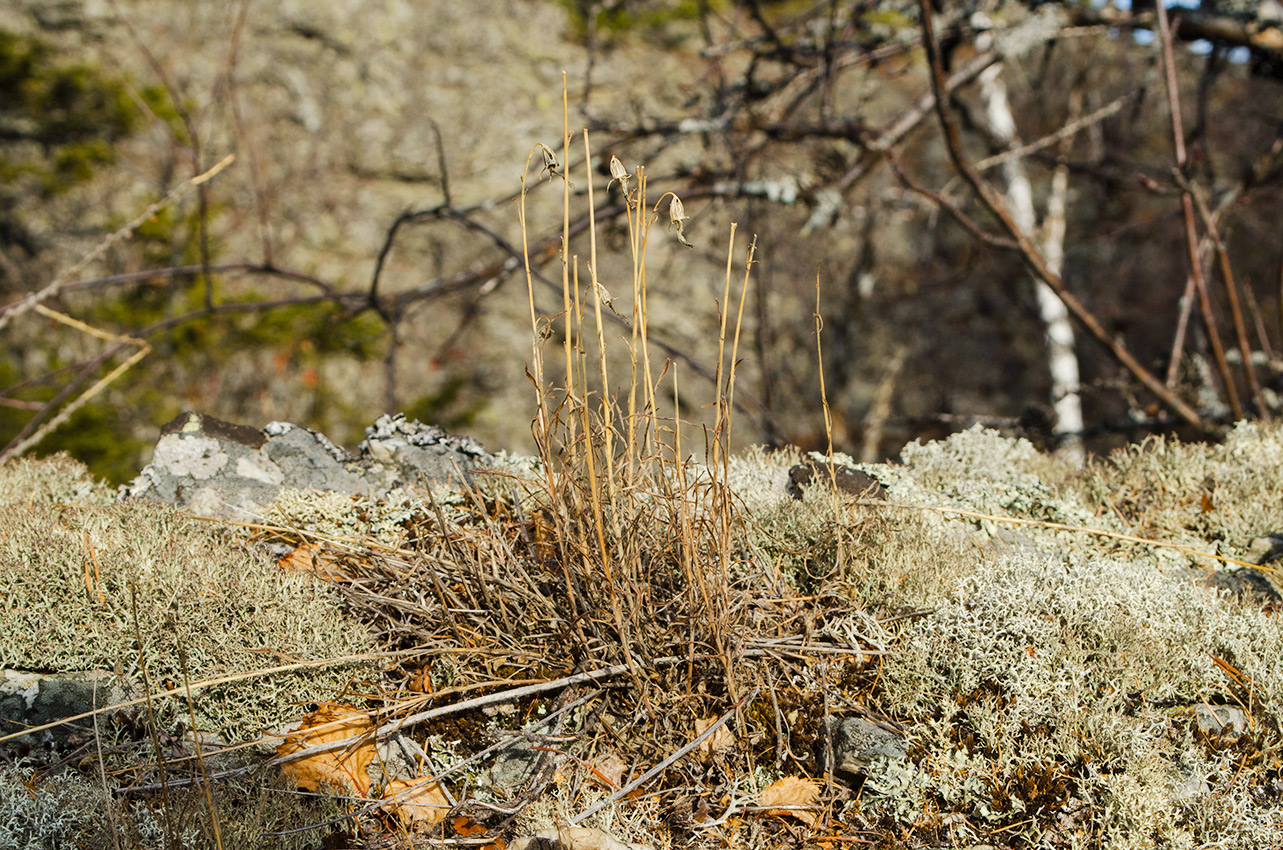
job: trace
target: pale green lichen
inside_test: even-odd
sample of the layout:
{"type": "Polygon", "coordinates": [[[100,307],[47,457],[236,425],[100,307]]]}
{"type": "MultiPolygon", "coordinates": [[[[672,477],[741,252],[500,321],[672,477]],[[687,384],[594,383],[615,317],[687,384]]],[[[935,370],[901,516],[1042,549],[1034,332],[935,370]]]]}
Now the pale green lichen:
{"type": "Polygon", "coordinates": [[[302,850],[316,846],[311,831],[280,835],[263,835],[270,831],[285,832],[329,819],[340,812],[340,803],[328,797],[306,799],[289,793],[282,783],[258,774],[247,780],[222,781],[217,787],[219,839],[214,838],[203,789],[197,786],[170,787],[162,799],[153,802],[116,796],[116,782],[109,777],[107,788],[71,770],[36,778],[29,764],[20,762],[0,771],[0,847],[46,850],[81,847],[104,848],[118,846],[146,850],[213,850],[217,847],[275,850],[302,850]]]}
{"type": "Polygon", "coordinates": [[[0,505],[66,503],[106,505],[113,501],[114,492],[109,486],[94,479],[84,465],[64,454],[59,453],[42,459],[18,458],[0,464],[0,505]]]}
{"type": "MultiPolygon", "coordinates": [[[[1153,438],[1140,445],[1121,450],[1091,468],[1082,483],[1083,498],[1116,514],[1136,533],[1209,551],[1220,549],[1227,555],[1241,558],[1253,538],[1270,532],[1283,531],[1283,499],[1279,499],[1280,473],[1283,468],[1283,431],[1278,426],[1242,422],[1231,431],[1223,444],[1212,446],[1153,438]]],[[[1194,564],[1207,567],[1206,559],[1195,559],[1194,564]]]]}
{"type": "MultiPolygon", "coordinates": [[[[336,596],[314,577],[283,572],[269,558],[233,544],[217,527],[170,508],[143,502],[61,504],[50,501],[9,501],[0,515],[0,666],[37,671],[115,671],[135,696],[142,696],[144,668],[153,691],[298,662],[323,662],[316,667],[248,678],[244,681],[197,690],[194,708],[198,727],[233,741],[252,740],[297,712],[297,704],[337,697],[354,677],[369,676],[370,664],[324,663],[329,659],[371,652],[375,647],[362,627],[344,618],[336,596]]],[[[30,462],[18,468],[39,490],[46,469],[54,479],[67,476],[64,462],[30,462]]],[[[168,727],[187,724],[187,706],[180,700],[160,700],[157,714],[168,727]]]]}
{"type": "Polygon", "coordinates": [[[1217,561],[1164,545],[1240,557],[1253,537],[1283,530],[1283,428],[1244,423],[1216,447],[1153,439],[1075,471],[1035,451],[1030,444],[978,428],[905,450],[902,464],[853,465],[886,487],[887,504],[859,508],[837,500],[822,481],[805,487],[800,501],[781,495],[780,472],[766,452],[752,455],[733,479],[751,518],[749,539],[784,568],[802,572],[838,555],[835,539],[844,534],[842,557],[818,587],[844,592],[869,613],[934,609],[906,621],[878,673],[876,706],[907,725],[912,756],[907,761],[874,760],[860,800],[866,811],[906,824],[948,824],[952,834],[985,837],[985,823],[1001,827],[1012,840],[1039,842],[1033,830],[1061,824],[1055,840],[1095,847],[1275,847],[1282,810],[1277,759],[1268,755],[1254,768],[1243,754],[1277,752],[1283,719],[1283,628],[1275,616],[1198,584],[1198,578],[1217,561]],[[1196,731],[1189,706],[1205,702],[1249,705],[1249,742],[1213,746],[1196,731]]]}

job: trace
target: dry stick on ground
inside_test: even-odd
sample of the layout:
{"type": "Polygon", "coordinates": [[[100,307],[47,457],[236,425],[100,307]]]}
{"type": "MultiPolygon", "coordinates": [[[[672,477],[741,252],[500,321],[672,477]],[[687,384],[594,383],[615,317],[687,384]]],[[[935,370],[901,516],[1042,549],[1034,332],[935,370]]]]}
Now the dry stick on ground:
{"type": "Polygon", "coordinates": [[[664,760],[622,787],[609,796],[604,798],[577,815],[566,820],[569,826],[575,826],[601,809],[618,801],[664,771],[674,763],[708,739],[734,716],[739,708],[753,702],[761,688],[754,688],[749,694],[734,703],[722,716],[699,735],[664,760]]]}
{"type": "MultiPolygon", "coordinates": [[[[1192,189],[1186,181],[1185,171],[1187,160],[1178,83],[1174,64],[1171,33],[1164,3],[1155,3],[1157,29],[1161,44],[1165,83],[1169,102],[1169,113],[1173,139],[1175,164],[1173,174],[1181,188],[1181,199],[1190,272],[1216,365],[1221,377],[1232,413],[1236,421],[1243,419],[1243,410],[1217,326],[1203,269],[1195,219],[1192,189]]],[[[1250,357],[1250,352],[1244,351],[1244,358],[1250,357]]]]}
{"type": "Polygon", "coordinates": [[[1124,533],[1089,527],[1034,519],[1004,516],[948,506],[918,505],[860,498],[852,500],[847,504],[853,508],[867,508],[872,507],[930,511],[951,515],[1020,526],[1029,526],[1053,530],[1080,533],[1102,538],[1140,544],[1154,548],[1168,549],[1230,565],[1252,568],[1273,574],[1281,574],[1283,570],[1234,558],[1214,552],[1208,552],[1179,544],[1166,542],[1124,533]]]}
{"type": "Polygon", "coordinates": [[[386,660],[390,658],[420,655],[422,651],[415,650],[367,653],[323,659],[318,661],[293,663],[201,680],[184,687],[177,687],[151,693],[147,696],[113,703],[103,707],[0,736],[0,744],[68,724],[144,704],[150,699],[157,699],[186,694],[188,687],[196,690],[244,681],[280,673],[366,661],[386,660]]]}
{"type": "Polygon", "coordinates": [[[1114,339],[1095,317],[1065,286],[1060,277],[1052,272],[1039,250],[1015,222],[1003,201],[979,174],[964,154],[960,133],[949,108],[947,83],[935,33],[930,0],[918,0],[937,116],[942,127],[951,160],[985,205],[1017,243],[1021,257],[1034,274],[1051,288],[1074,316],[1098,342],[1108,350],[1115,360],[1184,421],[1203,430],[1208,427],[1197,411],[1183,401],[1140,363],[1122,343],[1114,339]]]}

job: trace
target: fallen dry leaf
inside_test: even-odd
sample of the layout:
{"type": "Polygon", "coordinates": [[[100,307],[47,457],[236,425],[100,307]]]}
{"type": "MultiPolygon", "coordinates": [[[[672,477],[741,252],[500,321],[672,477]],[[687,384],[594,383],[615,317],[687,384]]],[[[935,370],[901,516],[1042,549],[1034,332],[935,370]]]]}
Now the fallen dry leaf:
{"type": "MultiPolygon", "coordinates": [[[[723,752],[733,747],[735,742],[735,737],[728,725],[722,725],[709,738],[699,744],[698,750],[702,760],[706,761],[715,753],[723,752]]],[[[695,731],[697,736],[704,733],[708,729],[719,719],[716,715],[711,717],[695,720],[695,731]]]]}
{"type": "Polygon", "coordinates": [[[515,839],[508,844],[508,850],[529,850],[550,845],[557,850],[650,850],[649,845],[624,843],[605,832],[592,828],[554,828],[538,830],[532,835],[515,839]]]}
{"type": "Polygon", "coordinates": [[[320,544],[305,542],[277,560],[278,566],[286,571],[310,573],[325,581],[345,581],[350,579],[349,575],[344,571],[334,550],[320,544]]]}
{"type": "Polygon", "coordinates": [[[417,787],[426,777],[414,779],[400,779],[389,782],[384,790],[384,797],[389,799],[411,790],[399,799],[384,806],[386,810],[396,815],[405,826],[413,828],[429,828],[443,821],[452,805],[440,782],[431,782],[417,787]]]}
{"type": "MultiPolygon", "coordinates": [[[[367,796],[370,783],[367,768],[376,754],[372,738],[346,748],[312,755],[281,764],[282,773],[301,788],[317,792],[328,790],[367,796]]],[[[286,740],[276,750],[278,757],[289,756],[313,746],[372,732],[374,728],[370,715],[354,707],[337,703],[324,703],[315,711],[305,717],[299,727],[288,734],[286,740]]]]}
{"type": "Polygon", "coordinates": [[[759,806],[768,808],[767,814],[774,816],[789,816],[797,819],[809,826],[815,825],[816,813],[807,809],[819,795],[819,785],[815,781],[797,777],[785,777],[762,790],[757,801],[759,806]]]}
{"type": "Polygon", "coordinates": [[[614,790],[622,787],[624,775],[628,768],[628,764],[617,754],[613,752],[609,752],[600,756],[590,764],[591,774],[590,778],[614,790]]]}

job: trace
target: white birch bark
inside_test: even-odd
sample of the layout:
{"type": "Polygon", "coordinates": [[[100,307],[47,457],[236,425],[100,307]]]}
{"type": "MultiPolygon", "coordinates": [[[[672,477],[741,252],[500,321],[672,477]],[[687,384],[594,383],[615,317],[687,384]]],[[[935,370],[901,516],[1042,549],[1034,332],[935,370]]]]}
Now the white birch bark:
{"type": "MultiPolygon", "coordinates": [[[[1060,455],[1075,465],[1082,465],[1084,458],[1081,436],[1083,425],[1080,394],[1080,382],[1074,334],[1067,307],[1042,280],[1034,279],[1037,302],[1047,339],[1054,430],[1061,435],[1060,455]]],[[[999,139],[1012,146],[1017,144],[1014,120],[1001,71],[1003,63],[997,63],[984,71],[978,79],[990,127],[999,139]]],[[[1063,266],[1065,227],[1065,198],[1068,182],[1067,170],[1062,166],[1055,171],[1048,207],[1047,225],[1041,246],[1050,269],[1059,275],[1063,266]]],[[[1002,164],[1008,202],[1014,219],[1023,232],[1033,240],[1037,240],[1037,222],[1030,181],[1020,158],[1013,157],[1002,164]]]]}

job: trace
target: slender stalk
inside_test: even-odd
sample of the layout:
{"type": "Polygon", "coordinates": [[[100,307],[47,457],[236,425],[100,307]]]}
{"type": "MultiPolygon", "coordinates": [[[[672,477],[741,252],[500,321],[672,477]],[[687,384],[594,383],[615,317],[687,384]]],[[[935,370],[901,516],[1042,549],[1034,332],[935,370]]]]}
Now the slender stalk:
{"type": "MultiPolygon", "coordinates": [[[[595,327],[598,347],[602,397],[600,423],[603,433],[603,446],[613,535],[619,537],[618,495],[615,469],[614,446],[614,419],[607,363],[607,354],[601,309],[602,294],[604,290],[598,276],[597,242],[595,224],[595,207],[591,150],[588,130],[584,129],[583,134],[589,214],[589,270],[593,293],[595,327]]],[[[631,226],[631,213],[628,220],[631,226]]]]}
{"type": "MultiPolygon", "coordinates": [[[[561,254],[563,307],[564,311],[565,387],[566,399],[570,400],[574,393],[575,375],[573,354],[574,334],[570,280],[569,248],[570,228],[570,183],[567,171],[571,136],[568,120],[568,105],[565,70],[562,75],[563,113],[563,128],[561,149],[563,160],[560,168],[563,187],[563,213],[561,254]]],[[[573,462],[576,442],[575,438],[576,422],[573,415],[568,417],[569,433],[565,444],[573,462]]]]}

